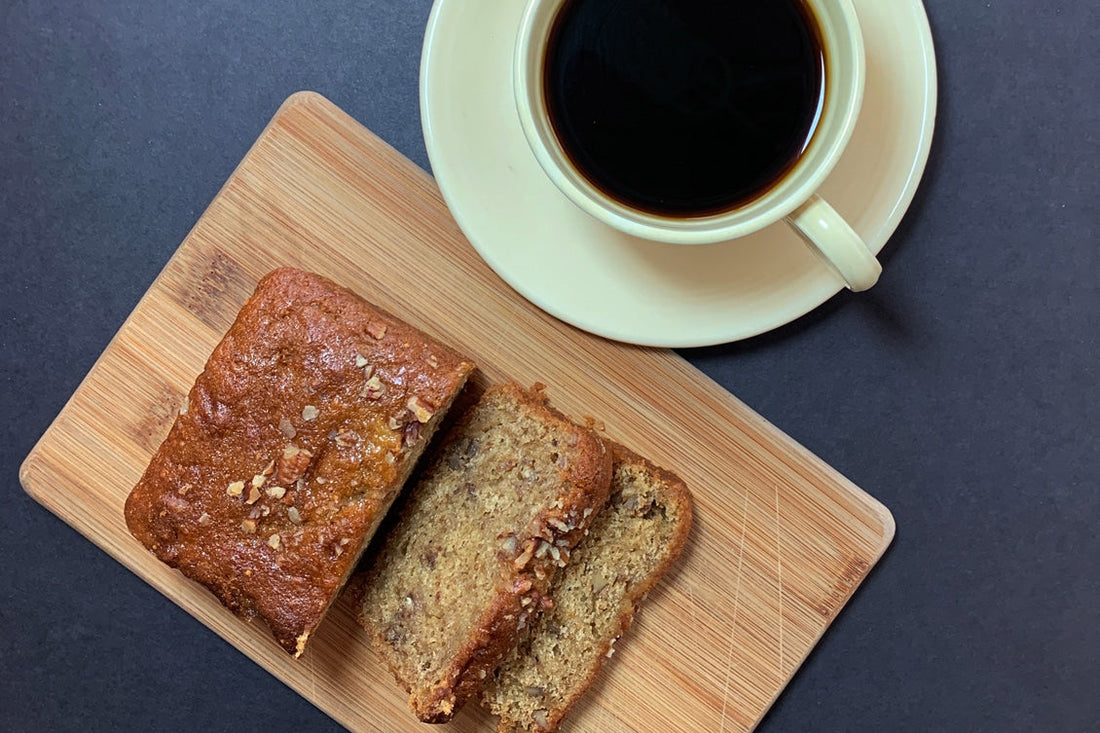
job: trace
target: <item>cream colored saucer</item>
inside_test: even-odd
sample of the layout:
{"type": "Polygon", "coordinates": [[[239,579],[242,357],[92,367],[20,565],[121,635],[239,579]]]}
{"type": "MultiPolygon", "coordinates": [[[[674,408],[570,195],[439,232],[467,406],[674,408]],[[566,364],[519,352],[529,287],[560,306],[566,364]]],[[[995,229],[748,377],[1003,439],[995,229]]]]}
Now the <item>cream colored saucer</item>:
{"type": "MultiPolygon", "coordinates": [[[[783,222],[740,240],[710,245],[688,246],[655,243],[621,234],[584,213],[561,194],[538,165],[521,131],[511,89],[511,52],[525,0],[436,0],[428,23],[422,59],[420,92],[424,135],[434,175],[461,229],[488,264],[519,293],[556,317],[594,334],[629,343],[673,347],[703,346],[746,338],[782,326],[817,307],[841,289],[841,284],[783,222]]],[[[933,43],[921,0],[855,0],[865,39],[867,79],[860,121],[842,158],[820,191],[875,251],[881,250],[912,200],[927,159],[934,123],[937,87],[933,43]]]]}

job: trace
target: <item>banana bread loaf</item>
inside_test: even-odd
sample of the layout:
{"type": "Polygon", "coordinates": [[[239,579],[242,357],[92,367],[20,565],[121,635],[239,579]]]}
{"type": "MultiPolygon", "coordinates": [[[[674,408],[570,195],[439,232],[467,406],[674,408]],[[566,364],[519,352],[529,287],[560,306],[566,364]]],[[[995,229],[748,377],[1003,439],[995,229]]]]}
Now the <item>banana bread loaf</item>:
{"type": "Polygon", "coordinates": [[[657,467],[622,446],[613,445],[615,463],[610,502],[594,519],[589,531],[573,551],[569,564],[557,575],[548,593],[554,604],[532,622],[484,690],[481,703],[500,717],[498,733],[542,732],[555,731],[568,710],[591,684],[604,663],[613,655],[613,644],[631,623],[638,604],[675,560],[686,543],[692,521],[692,501],[686,486],[678,477],[657,467]]]}
{"type": "Polygon", "coordinates": [[[395,523],[362,576],[359,619],[400,684],[410,693],[410,709],[424,722],[445,722],[471,697],[476,695],[542,604],[550,582],[607,498],[612,465],[610,448],[594,432],[573,423],[547,406],[541,393],[507,385],[489,388],[481,399],[445,436],[421,475],[410,484],[395,523]]]}
{"type": "Polygon", "coordinates": [[[475,365],[461,355],[321,276],[285,268],[263,277],[187,395],[189,400],[125,504],[125,519],[132,534],[163,561],[211,590],[230,610],[247,619],[262,617],[282,647],[297,657],[339,591],[435,429],[475,365]]]}

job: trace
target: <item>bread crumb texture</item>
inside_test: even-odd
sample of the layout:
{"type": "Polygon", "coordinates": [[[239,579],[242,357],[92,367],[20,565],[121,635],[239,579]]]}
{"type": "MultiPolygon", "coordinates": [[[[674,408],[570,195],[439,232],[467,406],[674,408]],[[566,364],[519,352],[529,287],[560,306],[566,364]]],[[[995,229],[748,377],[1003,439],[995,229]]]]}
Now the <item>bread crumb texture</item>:
{"type": "Polygon", "coordinates": [[[570,562],[548,590],[554,604],[533,622],[486,686],[481,702],[500,718],[499,733],[555,731],[569,708],[588,688],[603,665],[614,655],[614,644],[631,623],[638,603],[660,578],[683,549],[692,521],[691,497],[684,483],[675,475],[658,468],[621,446],[615,446],[615,466],[610,499],[572,554],[570,562]]]}
{"type": "Polygon", "coordinates": [[[491,388],[445,438],[417,481],[409,488],[405,506],[364,578],[359,618],[400,683],[410,692],[410,707],[421,720],[444,722],[470,697],[478,692],[536,614],[548,605],[547,587],[608,497],[611,472],[611,448],[593,432],[575,424],[546,406],[540,393],[505,385],[491,388]]]}

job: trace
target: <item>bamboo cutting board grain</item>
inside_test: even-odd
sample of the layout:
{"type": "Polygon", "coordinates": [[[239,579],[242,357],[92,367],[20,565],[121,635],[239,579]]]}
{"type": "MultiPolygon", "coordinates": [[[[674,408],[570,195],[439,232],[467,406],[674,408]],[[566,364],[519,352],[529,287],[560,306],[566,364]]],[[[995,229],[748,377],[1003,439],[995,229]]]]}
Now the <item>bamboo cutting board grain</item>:
{"type": "MultiPolygon", "coordinates": [[[[566,731],[739,731],[753,728],[894,536],[893,518],[883,506],[784,435],[671,352],[626,346],[593,337],[552,319],[509,290],[477,256],[449,214],[432,179],[326,100],[309,92],[288,99],[182,244],[24,464],[20,480],[33,497],[246,654],[351,730],[424,731],[406,710],[405,697],[369,650],[346,602],[337,603],[300,661],[291,660],[261,628],[233,618],[206,591],[160,563],[127,534],[122,513],[124,499],[167,432],[194,378],[261,275],[280,265],[294,265],[329,276],[477,359],[485,381],[545,382],[554,405],[575,416],[597,415],[610,436],[684,476],[696,499],[696,526],[681,562],[653,593],[594,688],[567,720],[566,731]]],[[[489,731],[494,723],[474,704],[440,731],[489,731]]]]}

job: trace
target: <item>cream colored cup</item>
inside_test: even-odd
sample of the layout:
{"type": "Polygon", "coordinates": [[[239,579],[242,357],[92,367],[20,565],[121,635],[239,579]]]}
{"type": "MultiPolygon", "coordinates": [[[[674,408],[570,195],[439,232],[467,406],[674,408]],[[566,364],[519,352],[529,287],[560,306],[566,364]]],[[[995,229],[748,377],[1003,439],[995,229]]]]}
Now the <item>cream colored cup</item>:
{"type": "Polygon", "coordinates": [[[713,216],[674,218],[656,216],[627,207],[603,194],[572,166],[553,132],[546,109],[542,85],[545,46],[554,19],[565,0],[529,0],[520,24],[513,63],[514,96],[522,128],[535,157],[555,185],[582,210],[618,230],[645,239],[689,245],[713,243],[740,238],[784,219],[825,263],[830,266],[853,292],[871,288],[881,272],[881,265],[862,240],[835,210],[816,193],[841,156],[855,126],[863,96],[865,73],[864,49],[859,23],[851,0],[804,0],[817,20],[825,53],[825,102],[809,146],[782,179],[762,195],[740,207],[713,216]]]}

